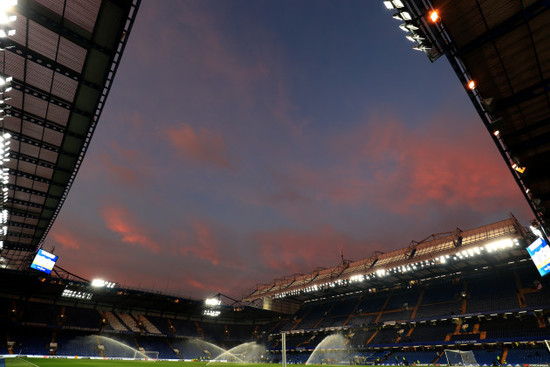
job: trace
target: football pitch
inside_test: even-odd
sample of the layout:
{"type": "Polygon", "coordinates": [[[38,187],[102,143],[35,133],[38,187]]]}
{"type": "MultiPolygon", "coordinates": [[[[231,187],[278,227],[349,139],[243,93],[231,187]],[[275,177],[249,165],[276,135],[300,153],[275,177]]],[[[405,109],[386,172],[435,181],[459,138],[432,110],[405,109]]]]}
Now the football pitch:
{"type": "Polygon", "coordinates": [[[215,367],[252,367],[267,367],[282,366],[279,364],[272,364],[258,363],[250,364],[228,363],[219,363],[175,361],[151,361],[129,360],[74,359],[36,358],[6,358],[5,363],[6,367],[95,367],[182,367],[215,367]]]}
{"type": "MultiPolygon", "coordinates": [[[[163,361],[116,360],[86,359],[60,359],[38,358],[7,358],[5,362],[6,367],[79,367],[148,367],[206,367],[207,362],[163,361]]],[[[207,367],[219,367],[223,365],[228,367],[228,363],[211,363],[207,367]]],[[[234,364],[230,363],[231,367],[244,367],[244,365],[234,364]]],[[[267,367],[267,364],[258,364],[257,367],[267,367]]]]}

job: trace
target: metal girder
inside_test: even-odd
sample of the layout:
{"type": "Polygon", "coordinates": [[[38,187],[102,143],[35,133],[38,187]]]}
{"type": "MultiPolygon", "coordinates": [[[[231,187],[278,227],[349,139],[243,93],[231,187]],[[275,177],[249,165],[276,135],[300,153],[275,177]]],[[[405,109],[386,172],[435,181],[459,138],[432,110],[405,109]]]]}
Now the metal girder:
{"type": "Polygon", "coordinates": [[[520,26],[525,24],[539,15],[550,9],[550,1],[546,0],[539,0],[518,12],[503,22],[488,31],[482,35],[456,51],[456,56],[461,57],[475,50],[484,45],[494,41],[500,37],[512,31],[520,26]]]}
{"type": "Polygon", "coordinates": [[[523,102],[527,101],[544,94],[550,92],[550,79],[544,79],[533,85],[500,100],[496,101],[495,106],[495,111],[501,111],[505,109],[523,102]]]}
{"type": "Polygon", "coordinates": [[[514,154],[518,154],[520,152],[530,149],[534,149],[540,146],[550,143],[550,132],[545,132],[547,133],[541,134],[536,136],[515,144],[507,146],[508,150],[514,154]]]}
{"type": "Polygon", "coordinates": [[[57,132],[64,133],[66,132],[66,127],[60,124],[35,115],[26,111],[20,109],[16,107],[12,106],[10,109],[12,117],[17,118],[21,118],[21,119],[32,123],[52,130],[57,132]]]}
{"type": "Polygon", "coordinates": [[[10,175],[16,176],[17,177],[21,177],[29,179],[33,181],[36,181],[50,185],[64,187],[64,185],[60,183],[53,181],[50,179],[40,176],[35,175],[27,172],[21,171],[17,169],[11,169],[10,167],[9,171],[10,175]]]}
{"type": "Polygon", "coordinates": [[[17,209],[14,208],[10,208],[9,214],[10,212],[10,217],[15,216],[27,219],[33,219],[37,220],[40,219],[39,215],[30,213],[30,212],[17,209]]]}
{"type": "Polygon", "coordinates": [[[110,54],[112,51],[105,48],[97,44],[92,41],[90,32],[80,28],[82,32],[90,35],[90,39],[85,37],[64,26],[64,22],[52,18],[46,15],[51,12],[39,3],[33,0],[20,0],[24,5],[20,7],[21,9],[21,14],[37,23],[47,29],[55,33],[60,35],[74,43],[86,49],[95,49],[105,54],[110,54]]]}
{"type": "Polygon", "coordinates": [[[20,242],[14,242],[9,240],[5,240],[3,241],[4,249],[9,250],[21,251],[28,252],[33,252],[37,250],[31,245],[32,244],[27,245],[19,243],[20,242]]]}
{"type": "MultiPolygon", "coordinates": [[[[17,131],[12,130],[4,128],[5,131],[10,132],[12,136],[11,139],[25,143],[44,149],[60,154],[62,152],[58,146],[46,143],[43,141],[21,134],[17,131]]],[[[69,152],[65,154],[70,154],[69,152]]]]}
{"type": "Polygon", "coordinates": [[[13,88],[30,95],[34,96],[43,100],[49,103],[51,103],[68,110],[71,110],[73,107],[71,101],[64,100],[63,98],[56,96],[49,92],[42,90],[23,81],[13,78],[11,84],[13,88]]]}
{"type": "Polygon", "coordinates": [[[35,230],[37,227],[36,225],[32,225],[17,221],[9,220],[7,224],[10,226],[22,228],[35,230]]]}
{"type": "MultiPolygon", "coordinates": [[[[505,139],[508,135],[512,136],[517,137],[524,134],[529,134],[533,133],[538,129],[546,127],[550,125],[550,117],[543,119],[534,123],[531,123],[528,125],[517,129],[513,128],[509,130],[507,127],[506,122],[503,123],[503,127],[505,135],[505,139]]],[[[501,132],[502,134],[502,129],[501,132]]]]}
{"type": "MultiPolygon", "coordinates": [[[[32,241],[33,237],[32,235],[25,234],[21,232],[12,232],[8,231],[7,236],[8,237],[16,237],[30,239],[31,239],[32,241]]],[[[29,246],[32,246],[32,244],[29,244],[29,246]]]]}
{"type": "Polygon", "coordinates": [[[45,206],[41,204],[34,203],[26,200],[17,199],[9,197],[8,198],[8,203],[10,203],[18,205],[26,206],[34,208],[39,209],[45,208],[49,210],[54,210],[55,208],[45,206]]]}
{"type": "Polygon", "coordinates": [[[101,91],[102,90],[101,86],[84,79],[80,73],[39,53],[29,49],[11,40],[10,42],[6,42],[7,50],[25,58],[29,61],[35,62],[35,63],[67,77],[71,79],[86,85],[91,88],[101,91]]]}
{"type": "Polygon", "coordinates": [[[10,157],[11,157],[20,161],[22,161],[34,164],[43,167],[58,171],[59,171],[67,173],[72,173],[70,172],[72,171],[57,167],[53,163],[34,157],[15,151],[10,151],[10,157]]]}
{"type": "Polygon", "coordinates": [[[28,194],[59,200],[60,197],[55,195],[51,195],[46,192],[33,189],[25,187],[18,185],[11,184],[7,184],[6,187],[11,190],[28,193],[28,194]]]}

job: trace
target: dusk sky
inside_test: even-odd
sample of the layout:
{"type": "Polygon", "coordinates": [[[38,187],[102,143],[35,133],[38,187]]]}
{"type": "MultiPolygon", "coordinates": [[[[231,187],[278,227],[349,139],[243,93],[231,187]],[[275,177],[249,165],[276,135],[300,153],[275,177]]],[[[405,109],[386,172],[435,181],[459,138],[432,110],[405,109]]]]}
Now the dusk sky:
{"type": "Polygon", "coordinates": [[[181,0],[143,1],[141,6],[96,133],[72,189],[45,243],[46,251],[54,247],[61,267],[85,278],[100,277],[126,286],[160,291],[198,299],[220,292],[237,299],[251,292],[257,283],[266,283],[283,276],[340,264],[340,249],[348,260],[370,257],[375,250],[386,252],[408,246],[411,240],[420,240],[433,233],[472,228],[507,218],[511,211],[525,226],[533,216],[454,72],[444,57],[432,64],[423,53],[414,50],[381,0],[181,0]]]}

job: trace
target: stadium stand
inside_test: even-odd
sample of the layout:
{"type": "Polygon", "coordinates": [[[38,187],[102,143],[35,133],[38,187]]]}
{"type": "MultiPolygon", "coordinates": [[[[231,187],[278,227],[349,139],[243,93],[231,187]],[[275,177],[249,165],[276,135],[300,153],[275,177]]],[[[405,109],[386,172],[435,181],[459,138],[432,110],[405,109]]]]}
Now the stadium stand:
{"type": "MultiPolygon", "coordinates": [[[[340,290],[335,286],[309,294],[299,292],[289,297],[300,300],[301,305],[295,312],[283,313],[246,306],[240,307],[220,306],[220,317],[205,316],[203,302],[127,289],[101,290],[89,300],[58,297],[66,287],[89,292],[85,284],[60,279],[45,283],[41,275],[0,270],[0,321],[2,354],[70,355],[109,357],[122,354],[130,359],[139,350],[158,354],[159,358],[212,360],[219,352],[219,347],[227,349],[252,341],[265,346],[268,358],[273,361],[281,361],[281,333],[286,333],[288,360],[297,363],[304,363],[326,338],[335,334],[342,335],[348,355],[343,359],[352,364],[381,364],[446,363],[444,349],[473,350],[478,363],[491,365],[498,357],[510,361],[550,361],[544,341],[550,339],[549,315],[550,285],[546,279],[540,277],[521,246],[515,245],[504,252],[493,255],[489,254],[469,260],[458,258],[438,267],[432,263],[428,269],[419,267],[417,274],[397,275],[389,279],[371,279],[369,283],[345,283],[340,290]],[[36,290],[32,299],[21,293],[21,286],[13,287],[14,283],[36,290]],[[155,307],[151,308],[150,298],[154,298],[155,307]],[[115,347],[115,341],[126,345],[115,347]],[[146,308],[141,302],[147,298],[146,308]]],[[[391,255],[385,254],[385,267],[390,263],[391,255]]],[[[436,246],[447,242],[438,240],[436,246]]]]}

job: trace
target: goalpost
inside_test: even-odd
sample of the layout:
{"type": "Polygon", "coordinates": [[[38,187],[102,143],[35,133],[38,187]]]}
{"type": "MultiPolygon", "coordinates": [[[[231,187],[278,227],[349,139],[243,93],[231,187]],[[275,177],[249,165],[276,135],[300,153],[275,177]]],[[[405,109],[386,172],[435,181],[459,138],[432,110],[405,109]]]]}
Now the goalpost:
{"type": "Polygon", "coordinates": [[[158,360],[159,355],[159,351],[141,351],[135,350],[133,359],[137,360],[141,360],[154,361],[158,360]]]}
{"type": "Polygon", "coordinates": [[[472,351],[468,351],[452,350],[446,349],[445,354],[447,361],[448,366],[477,366],[478,364],[476,359],[472,351]]]}

